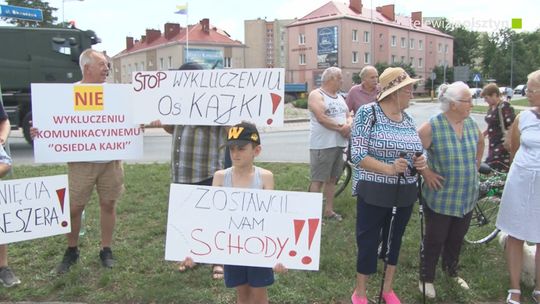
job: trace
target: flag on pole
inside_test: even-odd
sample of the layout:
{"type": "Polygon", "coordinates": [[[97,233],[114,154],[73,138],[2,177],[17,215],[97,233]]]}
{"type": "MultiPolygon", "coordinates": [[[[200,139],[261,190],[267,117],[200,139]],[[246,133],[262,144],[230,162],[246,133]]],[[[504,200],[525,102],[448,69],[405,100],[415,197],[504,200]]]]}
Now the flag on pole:
{"type": "Polygon", "coordinates": [[[178,5],[176,6],[177,10],[176,12],[175,10],[175,14],[178,14],[187,15],[188,11],[188,5],[187,3],[183,5],[178,5]]]}

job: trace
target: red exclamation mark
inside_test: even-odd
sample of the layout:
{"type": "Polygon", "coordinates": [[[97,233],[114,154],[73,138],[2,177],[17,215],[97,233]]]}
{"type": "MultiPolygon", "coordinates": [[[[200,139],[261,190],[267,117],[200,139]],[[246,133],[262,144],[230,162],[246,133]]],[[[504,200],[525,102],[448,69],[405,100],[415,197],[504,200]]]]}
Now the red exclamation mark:
{"type": "MultiPolygon", "coordinates": [[[[272,102],[272,114],[274,114],[281,101],[281,96],[277,94],[273,93],[270,93],[272,102]]],[[[271,118],[270,117],[267,121],[267,124],[270,125],[273,123],[273,119],[271,118]]]]}
{"type": "MultiPolygon", "coordinates": [[[[60,208],[61,206],[62,215],[64,212],[64,203],[65,193],[66,189],[64,188],[60,189],[57,189],[56,192],[59,200],[60,208]]],[[[66,227],[68,224],[68,222],[66,221],[62,221],[61,225],[62,227],[66,227]]]]}
{"type": "MultiPolygon", "coordinates": [[[[299,238],[305,224],[305,220],[293,220],[295,233],[295,245],[299,244],[298,243],[299,238]]],[[[296,256],[297,252],[295,250],[291,250],[288,254],[292,257],[296,256]]]]}
{"type": "MultiPolygon", "coordinates": [[[[313,219],[308,219],[308,250],[310,250],[316,232],[318,228],[319,223],[319,219],[315,218],[313,219]]],[[[306,265],[311,263],[312,262],[312,258],[308,256],[306,256],[301,259],[302,263],[306,265]]]]}

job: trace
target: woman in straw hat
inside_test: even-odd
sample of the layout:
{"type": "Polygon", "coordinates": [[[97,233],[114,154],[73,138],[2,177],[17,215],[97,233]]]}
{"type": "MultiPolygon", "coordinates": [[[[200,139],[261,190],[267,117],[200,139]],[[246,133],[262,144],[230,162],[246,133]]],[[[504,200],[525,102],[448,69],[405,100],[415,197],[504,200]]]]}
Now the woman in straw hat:
{"type": "MultiPolygon", "coordinates": [[[[431,117],[429,121],[420,126],[419,133],[423,146],[428,151],[429,168],[422,171],[425,187],[423,193],[427,205],[425,209],[426,227],[426,234],[424,240],[424,262],[420,270],[421,278],[425,283],[425,292],[427,297],[434,298],[436,295],[433,283],[435,278],[435,268],[442,253],[442,269],[464,289],[469,289],[468,285],[457,273],[460,252],[464,237],[469,227],[473,208],[477,199],[479,182],[478,169],[484,152],[484,138],[476,123],[470,116],[473,107],[471,94],[467,85],[462,82],[455,82],[449,85],[442,85],[438,98],[443,112],[431,117]]],[[[423,284],[420,280],[419,289],[423,291],[423,284]]]]}
{"type": "Polygon", "coordinates": [[[416,175],[412,171],[425,169],[426,161],[424,156],[416,157],[415,152],[422,151],[422,145],[417,133],[413,119],[402,110],[407,108],[412,95],[413,84],[419,80],[413,79],[401,68],[387,68],[379,78],[381,90],[378,96],[378,102],[365,105],[359,108],[354,119],[351,144],[352,160],[355,165],[353,179],[353,192],[357,197],[357,212],[356,233],[358,250],[357,263],[357,283],[351,299],[354,304],[368,303],[366,292],[368,276],[376,272],[378,247],[382,230],[388,231],[392,217],[394,223],[389,243],[390,250],[382,250],[388,253],[382,296],[387,304],[401,303],[391,287],[400,250],[401,239],[412,212],[413,205],[417,198],[416,175]],[[392,216],[392,209],[396,206],[396,215],[392,216]]]}

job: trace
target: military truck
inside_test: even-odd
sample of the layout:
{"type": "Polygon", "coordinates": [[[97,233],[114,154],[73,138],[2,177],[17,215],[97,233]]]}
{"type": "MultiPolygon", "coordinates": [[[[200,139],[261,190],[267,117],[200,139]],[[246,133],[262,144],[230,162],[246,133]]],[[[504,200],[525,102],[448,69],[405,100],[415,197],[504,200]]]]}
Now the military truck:
{"type": "Polygon", "coordinates": [[[101,41],[92,30],[85,31],[73,28],[39,28],[17,27],[0,27],[0,86],[2,90],[2,98],[13,129],[22,128],[25,139],[30,143],[32,141],[29,134],[30,122],[32,118],[31,109],[31,83],[69,83],[79,81],[81,77],[81,71],[78,64],[79,56],[84,50],[101,41]]]}

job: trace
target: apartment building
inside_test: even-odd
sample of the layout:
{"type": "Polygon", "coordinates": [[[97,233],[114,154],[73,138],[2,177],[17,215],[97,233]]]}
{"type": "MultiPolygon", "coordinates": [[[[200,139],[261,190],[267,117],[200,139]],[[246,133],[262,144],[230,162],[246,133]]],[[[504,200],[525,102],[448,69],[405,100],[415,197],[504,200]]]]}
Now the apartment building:
{"type": "Polygon", "coordinates": [[[244,26],[245,38],[244,42],[246,46],[246,56],[245,60],[247,68],[262,68],[287,67],[288,49],[288,44],[287,25],[294,21],[294,19],[286,19],[270,21],[259,18],[255,20],[244,20],[244,26]]]}

